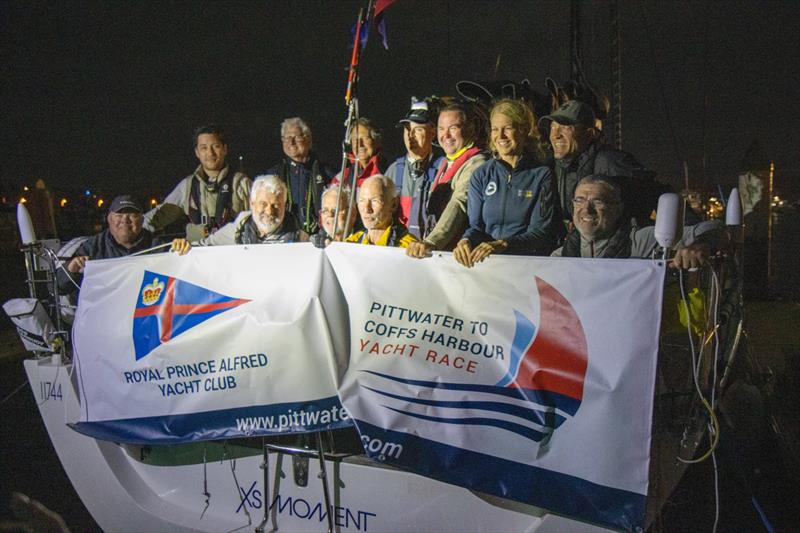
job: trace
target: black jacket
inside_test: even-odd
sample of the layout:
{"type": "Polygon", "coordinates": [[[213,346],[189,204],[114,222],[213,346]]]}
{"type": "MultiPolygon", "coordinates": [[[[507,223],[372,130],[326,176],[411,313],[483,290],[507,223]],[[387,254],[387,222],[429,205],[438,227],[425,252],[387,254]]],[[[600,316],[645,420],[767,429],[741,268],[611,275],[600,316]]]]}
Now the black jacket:
{"type": "Polygon", "coordinates": [[[576,186],[581,179],[589,175],[604,175],[618,178],[622,189],[627,218],[634,217],[640,225],[648,225],[651,211],[656,208],[660,194],[668,191],[669,187],[655,181],[655,173],[646,169],[629,153],[615,149],[610,145],[594,142],[585,151],[570,160],[555,160],[553,165],[557,186],[557,194],[563,220],[568,223],[572,220],[572,200],[576,186]]]}
{"type": "MultiPolygon", "coordinates": [[[[118,244],[107,228],[106,230],[89,238],[80,245],[72,257],[88,256],[90,260],[124,257],[158,245],[160,242],[147,230],[143,229],[140,239],[133,248],[128,249],[118,244]]],[[[66,266],[69,261],[65,261],[64,268],[57,271],[57,279],[59,290],[62,294],[71,294],[77,290],[71,279],[80,286],[82,279],[82,274],[74,274],[66,272],[66,266]]]]}
{"type": "Polygon", "coordinates": [[[319,229],[318,216],[321,203],[321,196],[324,189],[331,181],[333,174],[333,170],[319,160],[313,152],[307,163],[298,163],[285,156],[279,164],[269,169],[266,174],[278,175],[287,185],[288,190],[287,201],[287,211],[293,214],[303,230],[310,234],[316,233],[319,229]]]}

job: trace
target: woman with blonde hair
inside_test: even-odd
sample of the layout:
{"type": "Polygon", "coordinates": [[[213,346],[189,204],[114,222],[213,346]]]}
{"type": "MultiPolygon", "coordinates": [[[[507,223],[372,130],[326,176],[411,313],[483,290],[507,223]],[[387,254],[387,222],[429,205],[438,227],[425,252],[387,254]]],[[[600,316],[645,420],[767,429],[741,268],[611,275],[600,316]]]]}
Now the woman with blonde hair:
{"type": "Polygon", "coordinates": [[[454,258],[464,266],[470,267],[494,253],[525,255],[547,255],[555,248],[557,232],[552,171],[541,163],[542,154],[535,117],[529,105],[519,100],[503,99],[493,105],[490,112],[489,145],[494,157],[476,170],[471,178],[467,206],[469,226],[454,250],[454,258]]]}

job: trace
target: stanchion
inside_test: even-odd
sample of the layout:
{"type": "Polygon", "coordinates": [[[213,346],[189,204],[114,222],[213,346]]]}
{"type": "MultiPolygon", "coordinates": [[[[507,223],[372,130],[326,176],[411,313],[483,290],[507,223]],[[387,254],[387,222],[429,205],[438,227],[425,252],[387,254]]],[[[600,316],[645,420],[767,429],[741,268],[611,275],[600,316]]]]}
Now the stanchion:
{"type": "MultiPolygon", "coordinates": [[[[280,466],[281,460],[284,455],[292,456],[292,460],[318,458],[320,471],[318,477],[321,483],[329,533],[333,533],[334,527],[331,499],[328,481],[327,467],[322,436],[322,430],[314,433],[316,449],[312,448],[304,448],[286,445],[269,444],[265,441],[263,446],[264,462],[263,466],[264,472],[264,485],[265,503],[264,518],[256,529],[257,533],[264,533],[269,517],[271,503],[269,487],[269,452],[276,452],[278,456],[278,465],[276,473],[276,480],[275,495],[272,499],[277,499],[279,488],[277,481],[280,475],[280,466]]],[[[278,529],[275,523],[273,529],[278,529]]]]}
{"type": "Polygon", "coordinates": [[[263,533],[266,531],[266,527],[269,517],[269,512],[271,505],[269,485],[269,463],[268,446],[265,438],[262,437],[262,455],[263,461],[261,467],[263,471],[263,475],[264,485],[263,489],[264,495],[264,515],[262,520],[255,530],[256,533],[263,533]]]}

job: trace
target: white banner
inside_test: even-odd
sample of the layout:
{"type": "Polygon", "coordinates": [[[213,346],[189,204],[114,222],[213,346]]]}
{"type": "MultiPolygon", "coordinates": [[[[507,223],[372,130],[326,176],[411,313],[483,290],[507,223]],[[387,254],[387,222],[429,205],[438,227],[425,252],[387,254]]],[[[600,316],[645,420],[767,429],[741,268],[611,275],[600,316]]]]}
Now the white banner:
{"type": "Polygon", "coordinates": [[[323,307],[339,311],[332,323],[336,331],[342,331],[343,303],[322,251],[308,244],[198,248],[183,257],[167,253],[131,258],[89,262],[82,285],[73,336],[82,414],[76,429],[95,437],[125,442],[171,442],[328,429],[351,425],[336,395],[337,373],[336,353],[345,354],[345,336],[332,337],[323,307]]]}
{"type": "Polygon", "coordinates": [[[476,490],[534,504],[564,514],[631,530],[643,524],[647,489],[652,407],[662,296],[663,264],[647,260],[532,258],[493,256],[469,270],[457,264],[449,253],[418,261],[406,257],[401,249],[333,245],[326,250],[350,306],[350,365],[338,392],[356,425],[368,454],[378,460],[476,490]]]}

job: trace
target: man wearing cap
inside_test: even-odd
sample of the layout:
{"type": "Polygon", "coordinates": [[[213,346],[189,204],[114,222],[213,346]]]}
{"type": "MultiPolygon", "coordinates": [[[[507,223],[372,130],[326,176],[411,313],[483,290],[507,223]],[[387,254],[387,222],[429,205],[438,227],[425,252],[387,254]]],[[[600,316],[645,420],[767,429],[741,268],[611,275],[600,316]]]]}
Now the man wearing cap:
{"type": "Polygon", "coordinates": [[[433,142],[436,133],[434,123],[435,119],[426,101],[417,101],[413,97],[411,107],[403,119],[399,121],[398,126],[403,128],[403,139],[408,153],[399,158],[390,165],[385,175],[394,181],[399,192],[399,220],[408,227],[409,232],[421,239],[425,231],[424,208],[429,190],[438,168],[442,161],[442,157],[433,157],[433,142]]]}
{"type": "Polygon", "coordinates": [[[206,125],[196,129],[194,135],[195,155],[200,163],[193,174],[184,178],[166,198],[164,202],[150,211],[145,216],[145,225],[152,231],[157,232],[187,217],[191,225],[203,226],[206,231],[212,232],[235,218],[238,213],[248,209],[248,198],[251,182],[250,178],[240,172],[236,172],[227,161],[228,145],[225,133],[218,125],[206,125]]]}
{"type": "Polygon", "coordinates": [[[335,172],[320,161],[313,149],[313,141],[312,132],[308,124],[301,117],[292,117],[284,120],[281,124],[281,139],[284,156],[280,162],[268,170],[267,174],[277,175],[288,184],[287,208],[301,225],[302,229],[309,234],[315,234],[319,229],[318,210],[319,212],[322,192],[330,182],[335,172]]]}
{"type": "Polygon", "coordinates": [[[409,244],[407,253],[410,257],[421,258],[428,256],[432,250],[452,250],[468,226],[467,207],[467,198],[470,180],[474,171],[486,161],[486,154],[476,143],[479,136],[479,121],[475,110],[468,104],[456,102],[447,105],[439,111],[437,126],[437,136],[439,144],[445,153],[445,157],[440,165],[424,200],[420,202],[425,224],[422,241],[409,244]]]}
{"type": "MultiPolygon", "coordinates": [[[[557,184],[557,197],[559,201],[563,220],[568,224],[573,214],[572,198],[576,187],[581,178],[593,174],[636,179],[624,182],[625,188],[638,188],[643,184],[634,182],[645,182],[654,185],[654,174],[643,167],[631,154],[614,148],[601,142],[594,112],[589,104],[576,100],[571,100],[559,106],[552,114],[542,117],[539,121],[539,127],[549,128],[549,139],[552,146],[554,159],[554,172],[557,184]]],[[[657,203],[658,196],[663,190],[657,187],[651,188],[644,185],[639,204],[629,206],[630,214],[642,222],[647,219],[657,203]]]]}
{"type": "MultiPolygon", "coordinates": [[[[65,269],[69,276],[60,268],[58,272],[59,289],[66,294],[74,292],[81,281],[87,260],[118,258],[146,251],[158,244],[151,233],[143,227],[144,215],[140,204],[129,195],[116,196],[111,203],[107,217],[108,228],[84,241],[78,248],[74,256],[67,262],[65,269]]],[[[177,240],[173,242],[172,250],[182,255],[188,252],[189,246],[177,240]]]]}

